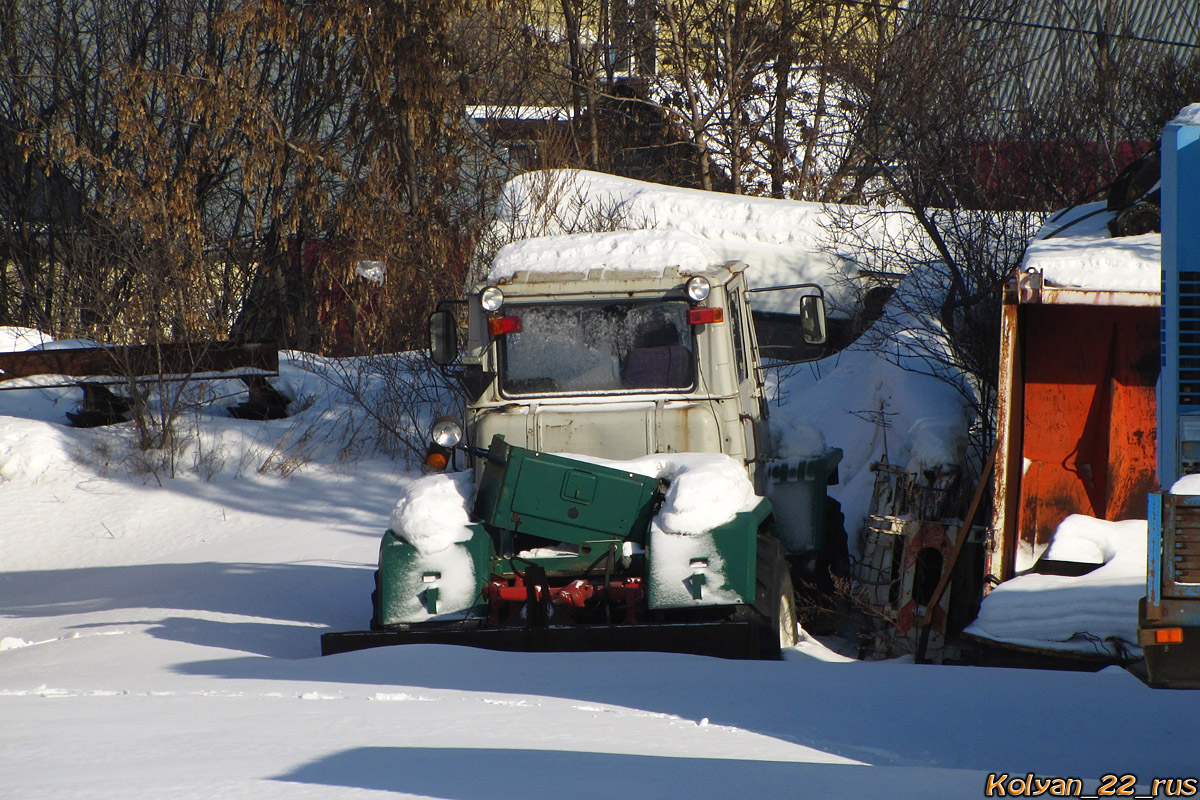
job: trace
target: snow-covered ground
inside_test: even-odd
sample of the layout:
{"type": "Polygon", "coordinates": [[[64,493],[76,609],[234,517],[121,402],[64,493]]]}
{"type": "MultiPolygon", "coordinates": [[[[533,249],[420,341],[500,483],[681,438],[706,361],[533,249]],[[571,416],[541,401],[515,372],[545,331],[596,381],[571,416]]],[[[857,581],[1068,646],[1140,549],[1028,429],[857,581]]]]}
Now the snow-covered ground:
{"type": "MultiPolygon", "coordinates": [[[[378,541],[403,487],[415,477],[398,462],[346,448],[340,434],[362,435],[349,395],[329,382],[340,373],[323,361],[295,356],[284,358],[281,379],[303,408],[290,419],[262,423],[229,419],[220,410],[237,396],[187,410],[183,422],[202,436],[182,441],[175,462],[139,455],[130,426],[79,431],[61,424],[79,390],[38,388],[0,393],[0,798],[346,798],[703,797],[956,798],[982,796],[990,773],[1081,778],[1090,792],[1103,774],[1135,774],[1145,789],[1155,777],[1192,777],[1198,772],[1194,749],[1200,693],[1154,691],[1120,669],[1084,674],[852,661],[807,637],[779,663],[737,662],[673,654],[509,654],[440,646],[389,648],[320,658],[320,633],[365,627],[378,541]]],[[[955,408],[911,372],[896,372],[866,353],[848,353],[789,379],[783,393],[803,400],[828,441],[845,448],[843,498],[850,507],[880,446],[877,428],[851,412],[885,397],[898,418],[889,441],[893,463],[936,457],[936,417],[955,408]]]]}

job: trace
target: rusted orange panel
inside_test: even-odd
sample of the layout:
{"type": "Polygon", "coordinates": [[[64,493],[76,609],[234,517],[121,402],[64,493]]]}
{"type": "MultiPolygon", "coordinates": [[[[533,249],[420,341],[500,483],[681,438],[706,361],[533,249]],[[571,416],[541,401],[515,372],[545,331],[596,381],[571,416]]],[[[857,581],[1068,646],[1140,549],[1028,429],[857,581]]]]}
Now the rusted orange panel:
{"type": "Polygon", "coordinates": [[[1115,367],[1112,385],[1112,423],[1110,429],[1108,493],[1104,518],[1109,520],[1145,519],[1147,511],[1147,494],[1158,490],[1156,471],[1156,400],[1155,389],[1160,367],[1158,342],[1159,322],[1157,313],[1131,315],[1122,319],[1118,328],[1115,367]]]}
{"type": "Polygon", "coordinates": [[[1023,308],[1023,397],[1022,452],[1024,468],[1019,495],[1018,534],[1022,545],[1040,551],[1064,517],[1077,512],[1109,520],[1144,517],[1146,493],[1153,488],[1155,469],[1155,384],[1158,368],[1158,309],[1135,307],[1032,305],[1023,308]]]}

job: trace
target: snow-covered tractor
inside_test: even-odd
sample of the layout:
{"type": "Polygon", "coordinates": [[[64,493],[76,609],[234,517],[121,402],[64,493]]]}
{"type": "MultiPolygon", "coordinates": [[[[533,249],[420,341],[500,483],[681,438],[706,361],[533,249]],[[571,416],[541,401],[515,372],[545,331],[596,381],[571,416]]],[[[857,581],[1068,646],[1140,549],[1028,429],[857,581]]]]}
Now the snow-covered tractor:
{"type": "Polygon", "coordinates": [[[844,559],[846,540],[838,509],[825,494],[842,454],[813,430],[769,424],[763,353],[776,366],[819,358],[826,351],[824,292],[814,284],[748,289],[742,262],[718,263],[683,235],[629,232],[549,237],[514,243],[500,252],[487,275],[462,301],[443,305],[430,318],[431,357],[454,373],[468,398],[464,417],[442,417],[433,426],[425,476],[407,484],[381,543],[371,630],[325,634],[323,653],[402,643],[452,643],[513,650],[658,650],[738,657],[774,657],[796,640],[794,573],[821,580],[844,559]],[[458,325],[466,316],[466,347],[459,347],[458,325]]]}

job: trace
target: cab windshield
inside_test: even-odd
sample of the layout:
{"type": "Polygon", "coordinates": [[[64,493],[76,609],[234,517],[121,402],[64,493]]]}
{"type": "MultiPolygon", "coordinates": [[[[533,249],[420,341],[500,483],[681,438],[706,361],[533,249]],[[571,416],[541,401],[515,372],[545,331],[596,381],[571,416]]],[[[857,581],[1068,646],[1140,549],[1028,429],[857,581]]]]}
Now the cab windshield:
{"type": "Polygon", "coordinates": [[[687,390],[694,384],[693,339],[687,317],[689,305],[684,301],[622,302],[597,304],[509,305],[504,313],[520,317],[520,332],[506,334],[502,339],[501,388],[505,395],[572,393],[606,393],[632,391],[687,390]]]}

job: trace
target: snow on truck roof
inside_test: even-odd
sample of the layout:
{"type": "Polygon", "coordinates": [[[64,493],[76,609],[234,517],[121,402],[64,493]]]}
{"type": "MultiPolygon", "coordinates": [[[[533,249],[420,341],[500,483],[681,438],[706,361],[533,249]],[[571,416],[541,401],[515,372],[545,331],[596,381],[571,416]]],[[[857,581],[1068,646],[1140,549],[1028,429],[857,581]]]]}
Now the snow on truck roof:
{"type": "Polygon", "coordinates": [[[545,236],[520,240],[504,246],[494,259],[487,275],[488,283],[503,283],[520,274],[544,276],[562,275],[564,279],[578,279],[590,272],[593,278],[618,273],[618,277],[662,277],[672,270],[683,276],[712,274],[724,265],[725,261],[699,238],[676,231],[623,231],[619,232],[545,236]]]}
{"type": "Polygon", "coordinates": [[[1157,233],[1112,238],[1107,225],[1116,212],[1107,211],[1104,201],[1080,206],[1053,214],[1045,223],[1027,249],[1022,266],[1024,272],[1040,272],[1045,286],[1091,291],[1159,293],[1161,280],[1161,235],[1157,233]]]}
{"type": "MultiPolygon", "coordinates": [[[[747,196],[662,185],[583,170],[544,170],[521,174],[506,183],[496,206],[492,235],[502,241],[554,238],[561,251],[557,256],[538,251],[542,244],[524,245],[529,250],[500,250],[487,277],[497,281],[527,269],[579,272],[579,266],[551,266],[554,257],[568,265],[573,258],[603,259],[604,268],[638,270],[657,260],[657,269],[676,267],[691,269],[704,262],[707,267],[737,260],[745,263],[748,284],[757,287],[803,283],[820,283],[836,306],[839,295],[852,292],[853,279],[859,275],[856,260],[840,251],[829,231],[841,208],[808,202],[747,196]],[[574,233],[599,226],[622,228],[615,234],[574,233]],[[566,252],[566,245],[579,246],[585,255],[566,252]],[[616,238],[589,240],[591,236],[611,236],[616,238]]],[[[889,232],[869,226],[871,235],[887,236],[889,232]]]]}
{"type": "Polygon", "coordinates": [[[595,216],[597,211],[624,228],[649,230],[677,230],[711,242],[724,240],[787,245],[815,251],[821,249],[825,239],[822,223],[828,212],[822,204],[675,187],[582,170],[545,170],[521,174],[505,184],[495,212],[499,222],[511,222],[543,212],[546,234],[567,233],[570,226],[595,216]]]}
{"type": "MultiPolygon", "coordinates": [[[[503,248],[493,264],[488,278],[497,282],[523,271],[581,273],[580,262],[591,262],[608,270],[685,269],[737,260],[746,263],[747,284],[757,287],[807,282],[821,284],[835,306],[860,272],[854,256],[837,243],[837,229],[851,223],[860,237],[894,247],[910,236],[915,223],[904,214],[873,214],[864,208],[737,195],[662,185],[583,170],[545,170],[522,174],[506,183],[498,202],[493,233],[510,239],[516,236],[536,237],[503,248]],[[613,234],[570,234],[599,220],[630,229],[613,234]]],[[[1041,272],[1046,286],[1087,291],[1159,293],[1161,236],[1159,234],[1112,238],[1106,225],[1113,216],[1101,202],[1063,210],[1049,217],[1028,248],[1021,270],[1041,272]]]]}

